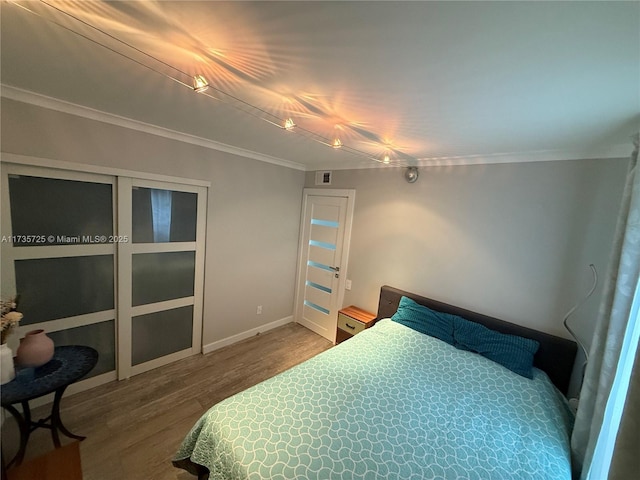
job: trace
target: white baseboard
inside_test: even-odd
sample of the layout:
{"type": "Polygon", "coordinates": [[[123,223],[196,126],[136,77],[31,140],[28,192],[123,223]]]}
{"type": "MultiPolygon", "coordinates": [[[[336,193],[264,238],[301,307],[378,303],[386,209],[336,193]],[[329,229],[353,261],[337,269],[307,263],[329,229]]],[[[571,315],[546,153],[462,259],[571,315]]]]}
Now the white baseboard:
{"type": "Polygon", "coordinates": [[[249,330],[203,346],[202,354],[206,354],[235,343],[250,337],[287,324],[293,322],[293,316],[288,316],[283,318],[249,330]]]}

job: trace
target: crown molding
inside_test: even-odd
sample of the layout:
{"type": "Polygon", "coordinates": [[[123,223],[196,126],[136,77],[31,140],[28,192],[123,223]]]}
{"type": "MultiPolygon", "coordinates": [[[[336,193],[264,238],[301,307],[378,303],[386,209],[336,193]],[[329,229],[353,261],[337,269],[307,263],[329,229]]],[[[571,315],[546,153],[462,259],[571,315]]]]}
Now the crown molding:
{"type": "MultiPolygon", "coordinates": [[[[13,100],[85,118],[167,138],[280,166],[303,171],[326,170],[345,170],[395,167],[372,161],[347,164],[334,164],[330,163],[306,165],[290,161],[208,139],[120,116],[33,92],[16,87],[0,83],[0,96],[13,100]]],[[[557,161],[585,160],[592,159],[626,159],[630,157],[631,148],[629,144],[616,144],[595,148],[533,151],[453,156],[439,156],[418,158],[414,165],[420,167],[439,167],[557,161]]]]}
{"type": "MultiPolygon", "coordinates": [[[[551,150],[531,151],[507,153],[485,154],[454,156],[447,156],[419,158],[410,166],[423,167],[443,167],[500,164],[552,162],[562,161],[598,160],[613,159],[627,160],[631,157],[632,145],[628,143],[581,149],[551,150]]],[[[314,164],[307,167],[307,171],[322,170],[346,170],[380,168],[405,168],[410,165],[385,165],[379,162],[362,163],[357,166],[349,165],[340,165],[314,164]]]]}
{"type": "Polygon", "coordinates": [[[62,100],[12,86],[0,83],[0,96],[9,99],[68,114],[162,137],[202,147],[293,169],[305,171],[307,167],[302,164],[286,160],[208,139],[158,126],[84,106],[62,100]]]}
{"type": "Polygon", "coordinates": [[[462,165],[485,164],[521,163],[534,162],[567,161],[602,159],[628,159],[631,154],[630,144],[617,144],[593,148],[577,149],[529,151],[521,152],[471,155],[459,156],[450,156],[422,158],[418,159],[416,166],[449,166],[462,165]]]}

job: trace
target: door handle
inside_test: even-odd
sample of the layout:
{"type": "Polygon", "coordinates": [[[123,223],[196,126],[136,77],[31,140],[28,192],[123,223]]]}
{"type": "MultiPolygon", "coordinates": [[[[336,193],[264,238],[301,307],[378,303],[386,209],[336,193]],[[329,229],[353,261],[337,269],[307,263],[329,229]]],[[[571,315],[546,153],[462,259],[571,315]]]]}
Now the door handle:
{"type": "Polygon", "coordinates": [[[339,272],[340,271],[340,267],[335,267],[329,266],[330,269],[336,272],[339,272]]]}

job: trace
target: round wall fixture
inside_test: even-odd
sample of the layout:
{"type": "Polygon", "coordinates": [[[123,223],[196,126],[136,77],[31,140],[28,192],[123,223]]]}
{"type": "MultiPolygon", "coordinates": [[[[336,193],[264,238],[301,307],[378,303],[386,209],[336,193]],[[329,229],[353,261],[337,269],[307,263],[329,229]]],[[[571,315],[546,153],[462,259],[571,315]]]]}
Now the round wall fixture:
{"type": "Polygon", "coordinates": [[[410,183],[415,183],[418,178],[418,171],[417,167],[408,167],[406,170],[404,175],[407,182],[410,183]]]}

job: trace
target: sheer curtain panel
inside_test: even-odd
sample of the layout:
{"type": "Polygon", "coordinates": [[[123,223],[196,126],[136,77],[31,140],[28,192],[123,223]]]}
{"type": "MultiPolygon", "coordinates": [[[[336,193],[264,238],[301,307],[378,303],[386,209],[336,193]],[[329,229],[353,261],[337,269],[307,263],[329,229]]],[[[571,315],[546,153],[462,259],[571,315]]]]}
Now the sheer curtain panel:
{"type": "Polygon", "coordinates": [[[640,402],[640,390],[637,385],[640,368],[637,364],[638,334],[640,329],[638,318],[638,307],[640,300],[638,293],[638,281],[640,269],[640,177],[637,173],[637,163],[639,138],[637,134],[634,139],[635,148],[631,157],[609,268],[584,380],[572,440],[572,452],[575,478],[600,480],[617,478],[621,479],[634,478],[638,471],[640,436],[638,426],[638,406],[640,402]]]}

